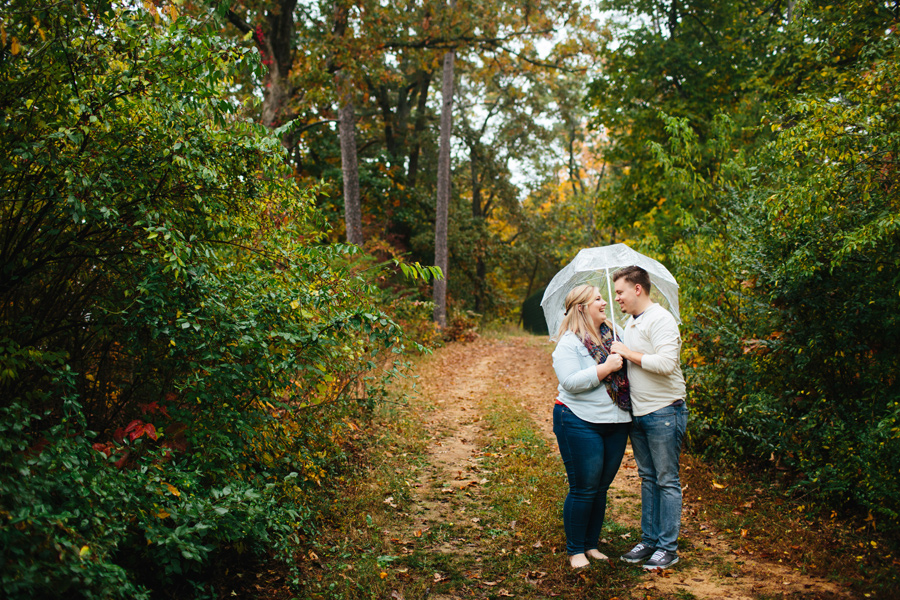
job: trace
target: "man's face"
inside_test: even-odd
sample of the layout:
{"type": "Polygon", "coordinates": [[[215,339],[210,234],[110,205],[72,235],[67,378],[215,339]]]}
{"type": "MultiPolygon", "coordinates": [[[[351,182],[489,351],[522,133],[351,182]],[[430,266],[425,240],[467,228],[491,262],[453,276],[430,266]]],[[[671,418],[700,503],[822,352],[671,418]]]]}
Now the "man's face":
{"type": "Polygon", "coordinates": [[[622,311],[627,314],[632,315],[636,314],[638,300],[637,291],[638,285],[629,283],[625,278],[621,278],[614,282],[615,300],[619,305],[622,311]]]}

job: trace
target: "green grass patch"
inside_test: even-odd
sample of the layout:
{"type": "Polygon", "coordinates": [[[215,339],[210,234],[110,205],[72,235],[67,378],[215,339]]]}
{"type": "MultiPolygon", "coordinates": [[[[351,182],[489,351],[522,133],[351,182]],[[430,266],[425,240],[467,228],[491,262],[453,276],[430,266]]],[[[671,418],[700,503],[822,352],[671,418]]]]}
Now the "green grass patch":
{"type": "MultiPolygon", "coordinates": [[[[321,524],[319,538],[298,554],[302,575],[295,588],[297,598],[339,600],[400,597],[410,599],[442,594],[462,597],[535,599],[552,597],[606,599],[625,597],[641,573],[615,560],[575,573],[568,567],[561,514],[568,483],[555,447],[542,436],[529,416],[512,397],[486,397],[481,406],[487,429],[475,443],[482,485],[449,493],[428,465],[428,444],[434,443],[423,424],[429,419],[419,402],[409,408],[402,403],[382,405],[370,432],[374,441],[356,452],[357,471],[335,495],[327,521],[321,524]]],[[[610,556],[627,549],[629,543],[618,536],[626,530],[610,522],[610,556]]]]}
{"type": "Polygon", "coordinates": [[[610,598],[627,596],[641,573],[616,560],[617,556],[629,549],[638,532],[607,520],[603,536],[608,542],[599,549],[614,559],[607,563],[594,562],[590,568],[575,574],[568,566],[562,520],[562,505],[567,492],[567,484],[564,468],[554,443],[550,442],[538,431],[532,418],[513,397],[496,396],[483,406],[491,434],[484,440],[488,467],[498,474],[487,487],[489,502],[500,522],[515,523],[499,541],[508,558],[507,567],[520,573],[515,586],[508,588],[519,597],[547,597],[552,592],[567,598],[610,598]],[[529,570],[544,574],[539,584],[529,584],[525,575],[529,570]],[[622,538],[622,534],[632,534],[628,540],[622,538]]]}

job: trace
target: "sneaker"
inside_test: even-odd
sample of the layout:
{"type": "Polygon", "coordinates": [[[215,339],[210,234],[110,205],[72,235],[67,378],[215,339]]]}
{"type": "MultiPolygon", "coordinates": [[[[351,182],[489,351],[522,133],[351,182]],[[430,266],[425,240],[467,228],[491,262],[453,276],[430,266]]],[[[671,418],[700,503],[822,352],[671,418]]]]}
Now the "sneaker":
{"type": "Polygon", "coordinates": [[[679,561],[679,557],[676,553],[662,550],[657,550],[647,562],[643,566],[643,568],[648,570],[659,569],[664,569],[673,565],[679,561]]]}
{"type": "Polygon", "coordinates": [[[633,549],[620,557],[621,560],[630,563],[637,563],[641,562],[654,554],[654,549],[642,543],[638,543],[633,549]]]}

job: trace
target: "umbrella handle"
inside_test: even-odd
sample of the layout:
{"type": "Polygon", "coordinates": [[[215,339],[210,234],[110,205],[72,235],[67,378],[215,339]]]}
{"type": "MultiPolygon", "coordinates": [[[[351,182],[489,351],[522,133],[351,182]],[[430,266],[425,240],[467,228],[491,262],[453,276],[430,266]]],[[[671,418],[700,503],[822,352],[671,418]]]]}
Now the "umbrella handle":
{"type": "MultiPolygon", "coordinates": [[[[613,303],[611,279],[610,280],[609,268],[610,267],[606,266],[606,271],[608,288],[608,292],[610,300],[610,305],[613,303]]],[[[610,320],[612,324],[612,330],[614,341],[618,341],[615,326],[615,322],[613,317],[610,320]]],[[[609,312],[612,313],[612,311],[609,312]]]]}

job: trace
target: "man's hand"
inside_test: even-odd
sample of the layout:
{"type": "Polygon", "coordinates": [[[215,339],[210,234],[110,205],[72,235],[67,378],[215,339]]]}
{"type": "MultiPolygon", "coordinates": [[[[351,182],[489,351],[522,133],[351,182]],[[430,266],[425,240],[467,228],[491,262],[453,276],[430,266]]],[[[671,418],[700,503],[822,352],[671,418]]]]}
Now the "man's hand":
{"type": "Polygon", "coordinates": [[[611,346],[611,352],[620,355],[627,360],[640,366],[642,354],[637,352],[632,351],[622,342],[618,341],[614,341],[611,346]]]}

